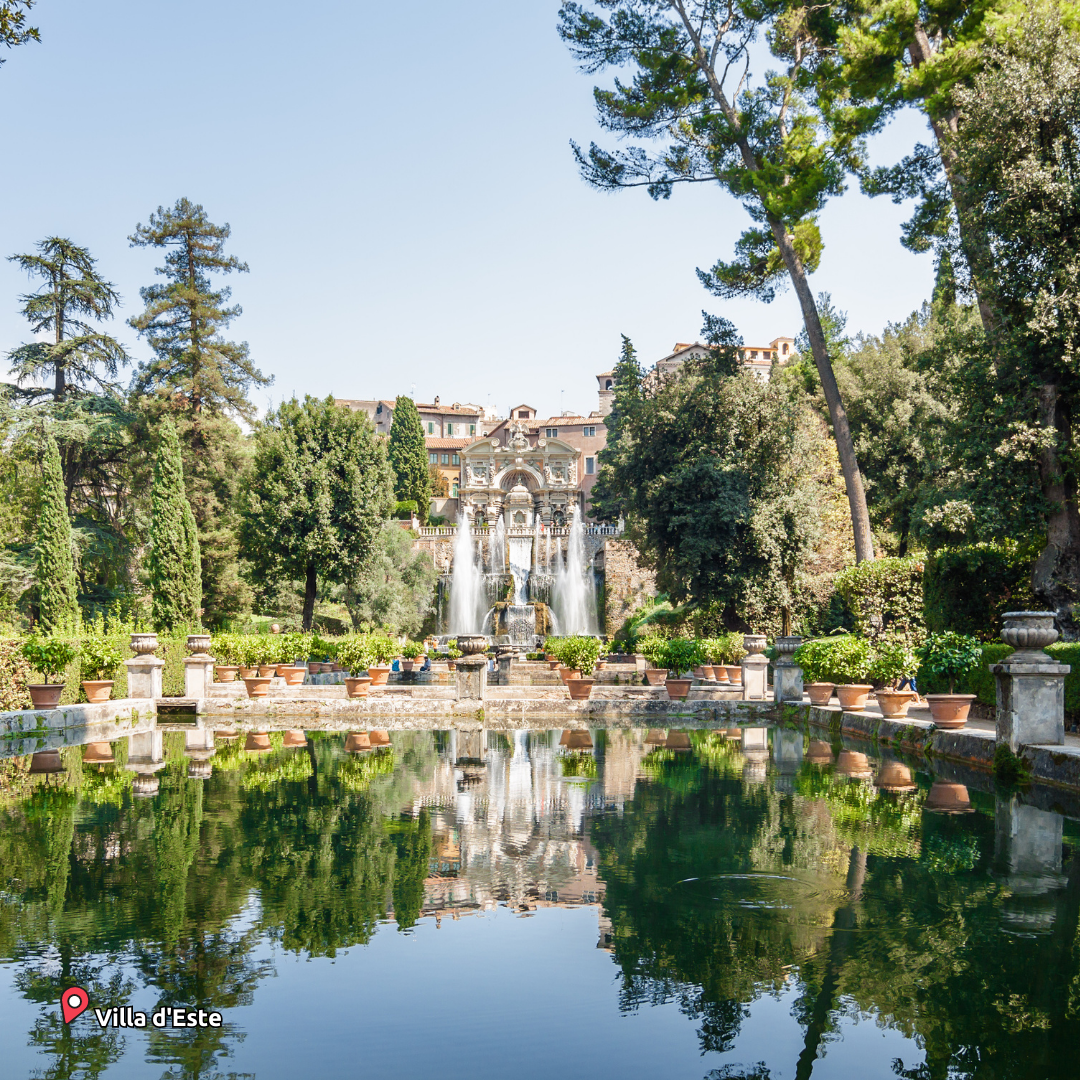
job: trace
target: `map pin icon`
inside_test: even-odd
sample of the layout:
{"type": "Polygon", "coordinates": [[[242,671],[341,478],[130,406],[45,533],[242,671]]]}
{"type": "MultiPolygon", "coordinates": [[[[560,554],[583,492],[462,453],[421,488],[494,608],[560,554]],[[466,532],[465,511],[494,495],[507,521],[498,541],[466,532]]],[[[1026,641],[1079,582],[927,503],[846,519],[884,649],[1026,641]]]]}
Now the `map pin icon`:
{"type": "Polygon", "coordinates": [[[69,1024],[86,1010],[88,1006],[88,994],[84,989],[74,986],[64,991],[61,998],[61,1003],[64,1022],[69,1024]]]}

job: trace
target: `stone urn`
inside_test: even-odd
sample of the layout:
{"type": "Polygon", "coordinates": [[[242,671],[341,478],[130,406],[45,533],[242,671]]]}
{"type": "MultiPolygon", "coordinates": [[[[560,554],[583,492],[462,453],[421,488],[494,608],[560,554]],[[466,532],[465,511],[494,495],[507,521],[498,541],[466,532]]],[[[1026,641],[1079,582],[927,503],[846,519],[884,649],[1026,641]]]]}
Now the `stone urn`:
{"type": "Polygon", "coordinates": [[[775,646],[779,655],[776,663],[779,665],[791,665],[794,652],[799,648],[803,640],[801,636],[780,636],[775,639],[775,646]]]}
{"type": "Polygon", "coordinates": [[[189,655],[193,657],[204,658],[209,658],[209,652],[211,641],[211,635],[207,634],[193,634],[186,637],[186,645],[189,655]]]}
{"type": "Polygon", "coordinates": [[[1056,641],[1059,635],[1054,625],[1055,612],[1024,612],[1008,612],[1004,614],[1001,638],[1016,651],[1006,658],[1007,662],[1018,662],[1041,663],[1052,662],[1051,658],[1042,650],[1056,641]]]}
{"type": "Polygon", "coordinates": [[[766,636],[762,634],[751,634],[744,635],[743,642],[745,648],[748,656],[754,656],[763,654],[767,644],[766,636]]]}
{"type": "Polygon", "coordinates": [[[465,657],[480,654],[485,652],[488,646],[487,639],[484,635],[476,634],[468,634],[457,636],[457,648],[465,657]]]}
{"type": "Polygon", "coordinates": [[[137,656],[152,656],[156,652],[159,642],[157,633],[132,633],[130,636],[130,647],[137,656]]]}

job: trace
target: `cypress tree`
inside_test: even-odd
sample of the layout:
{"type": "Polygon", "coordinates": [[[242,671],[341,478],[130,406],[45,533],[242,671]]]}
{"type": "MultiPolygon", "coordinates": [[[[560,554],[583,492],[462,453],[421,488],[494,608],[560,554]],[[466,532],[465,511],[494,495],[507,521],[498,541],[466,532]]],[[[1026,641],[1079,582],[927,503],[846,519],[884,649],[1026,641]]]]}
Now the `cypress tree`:
{"type": "Polygon", "coordinates": [[[622,348],[620,358],[614,370],[614,392],[611,412],[605,419],[607,434],[606,445],[598,454],[599,472],[590,496],[590,514],[599,521],[614,522],[626,511],[627,494],[616,478],[616,469],[625,457],[627,448],[624,442],[631,438],[625,429],[642,397],[642,373],[633,344],[626,335],[622,335],[622,348]]]}
{"type": "Polygon", "coordinates": [[[72,552],[72,537],[70,520],[67,512],[63,479],[58,449],[54,439],[50,433],[46,438],[43,466],[42,493],[36,556],[36,572],[40,596],[39,608],[41,625],[46,632],[74,631],[78,612],[76,579],[72,552]]]}
{"type": "Polygon", "coordinates": [[[431,481],[428,468],[428,457],[424,435],[418,411],[411,397],[399,396],[396,400],[389,438],[389,461],[394,473],[395,495],[398,501],[415,500],[420,520],[426,523],[431,499],[431,481]]]}
{"type": "Polygon", "coordinates": [[[151,500],[150,546],[148,561],[149,578],[152,595],[152,618],[156,630],[166,631],[193,619],[193,599],[191,593],[191,576],[198,559],[197,553],[193,559],[188,519],[193,517],[185,492],[182,462],[179,440],[172,420],[166,416],[161,425],[159,446],[155,463],[151,500]]]}
{"type": "Polygon", "coordinates": [[[189,617],[192,623],[197,625],[201,622],[202,606],[201,557],[197,524],[190,503],[184,498],[184,527],[185,543],[184,564],[187,601],[189,608],[189,617]]]}

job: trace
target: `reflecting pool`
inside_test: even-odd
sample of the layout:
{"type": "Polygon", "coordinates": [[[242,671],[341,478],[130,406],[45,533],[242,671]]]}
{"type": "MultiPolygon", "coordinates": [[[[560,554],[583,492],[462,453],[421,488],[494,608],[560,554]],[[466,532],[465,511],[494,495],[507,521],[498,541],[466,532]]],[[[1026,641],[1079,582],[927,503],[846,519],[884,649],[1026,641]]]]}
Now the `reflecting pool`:
{"type": "Polygon", "coordinates": [[[161,731],[61,750],[58,759],[0,758],[0,1078],[184,1077],[567,1078],[979,1078],[1037,1080],[1080,1076],[1080,829],[1042,794],[995,792],[987,780],[946,771],[924,775],[903,761],[786,729],[282,732],[228,739],[196,731],[161,731]],[[219,1013],[220,1026],[177,1027],[152,1021],[165,1008],[219,1013]],[[60,1015],[61,990],[85,987],[91,1007],[67,1025],[60,1015]],[[101,1025],[97,1012],[123,1007],[148,1018],[147,1027],[101,1025]]]}

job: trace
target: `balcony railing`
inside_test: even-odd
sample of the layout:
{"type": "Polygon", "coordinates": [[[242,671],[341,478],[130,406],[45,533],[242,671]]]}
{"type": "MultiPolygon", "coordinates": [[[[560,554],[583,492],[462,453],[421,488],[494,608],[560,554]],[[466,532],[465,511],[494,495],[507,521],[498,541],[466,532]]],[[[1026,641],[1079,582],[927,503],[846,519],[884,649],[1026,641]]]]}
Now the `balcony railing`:
{"type": "MultiPolygon", "coordinates": [[[[454,537],[457,532],[457,525],[436,526],[422,526],[417,530],[420,537],[454,537]]],[[[594,536],[619,536],[623,530],[617,525],[596,524],[584,526],[585,535],[594,536]]],[[[570,532],[570,526],[541,526],[540,536],[566,537],[570,532]]],[[[533,537],[536,533],[533,527],[513,526],[505,530],[506,537],[533,537]]],[[[487,536],[492,530],[484,528],[473,528],[474,535],[487,536]]]]}

